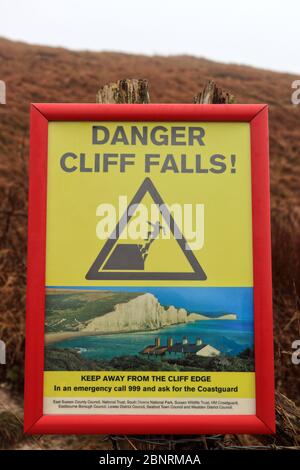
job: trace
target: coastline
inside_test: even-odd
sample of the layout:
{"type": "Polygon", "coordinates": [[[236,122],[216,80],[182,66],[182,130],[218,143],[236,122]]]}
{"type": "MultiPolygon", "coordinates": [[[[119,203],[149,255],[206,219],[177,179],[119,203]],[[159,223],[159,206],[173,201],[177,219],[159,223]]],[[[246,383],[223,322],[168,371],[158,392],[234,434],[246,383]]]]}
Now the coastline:
{"type": "MultiPolygon", "coordinates": [[[[76,337],[93,336],[99,336],[114,335],[132,333],[145,333],[149,332],[158,331],[164,328],[164,327],[160,328],[151,329],[143,330],[134,330],[112,331],[108,332],[94,331],[81,331],[71,332],[71,331],[52,333],[45,333],[45,345],[48,345],[76,337]]],[[[177,325],[181,325],[186,323],[177,323],[177,325]]]]}
{"type": "Polygon", "coordinates": [[[84,332],[59,332],[55,333],[46,333],[45,336],[45,346],[51,344],[55,343],[76,337],[85,336],[83,333],[84,332]]]}
{"type": "Polygon", "coordinates": [[[114,335],[132,333],[144,333],[162,330],[170,326],[187,324],[199,321],[201,322],[205,321],[218,320],[222,320],[233,321],[234,318],[223,318],[194,318],[187,322],[180,322],[175,324],[162,326],[161,328],[157,328],[142,330],[141,329],[135,330],[109,331],[104,332],[98,331],[72,331],[49,333],[45,333],[45,346],[66,340],[78,337],[91,336],[97,336],[114,335]]]}

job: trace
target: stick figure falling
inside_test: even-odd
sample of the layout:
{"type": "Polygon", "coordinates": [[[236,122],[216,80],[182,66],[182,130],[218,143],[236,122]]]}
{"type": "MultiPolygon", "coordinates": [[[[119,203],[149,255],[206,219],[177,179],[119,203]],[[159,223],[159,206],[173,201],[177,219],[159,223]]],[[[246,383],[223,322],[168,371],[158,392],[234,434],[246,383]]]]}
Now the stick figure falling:
{"type": "Polygon", "coordinates": [[[147,233],[147,238],[145,244],[141,246],[140,251],[142,255],[144,261],[145,261],[148,255],[150,246],[159,235],[160,231],[162,231],[165,235],[165,228],[161,225],[159,221],[152,223],[151,221],[147,221],[148,225],[150,226],[147,233]]]}

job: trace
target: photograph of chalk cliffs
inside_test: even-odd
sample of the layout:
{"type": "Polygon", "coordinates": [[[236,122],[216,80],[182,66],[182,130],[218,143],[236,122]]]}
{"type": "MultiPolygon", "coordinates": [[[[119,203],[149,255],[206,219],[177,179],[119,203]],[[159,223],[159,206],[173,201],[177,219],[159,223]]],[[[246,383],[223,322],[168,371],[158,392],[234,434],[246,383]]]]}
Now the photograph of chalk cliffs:
{"type": "MultiPolygon", "coordinates": [[[[143,3],[133,0],[111,2],[94,0],[76,1],[1,0],[0,9],[0,461],[4,469],[6,452],[59,450],[152,451],[179,452],[183,451],[218,450],[225,456],[227,450],[264,450],[261,455],[289,449],[296,453],[300,450],[300,124],[299,3],[292,0],[207,2],[170,0],[143,3]],[[23,427],[24,365],[27,252],[28,174],[30,125],[29,116],[30,103],[206,103],[221,106],[225,103],[266,103],[269,107],[271,217],[272,233],[272,264],[276,409],[276,434],[270,436],[221,434],[215,435],[148,435],[146,427],[143,435],[24,435],[23,427]]],[[[168,298],[170,291],[141,286],[137,289],[109,288],[92,290],[45,287],[45,371],[123,370],[210,371],[254,371],[253,302],[251,288],[219,295],[205,288],[198,299],[184,289],[172,291],[172,301],[168,298]]]]}
{"type": "Polygon", "coordinates": [[[254,371],[253,322],[253,295],[252,288],[208,288],[204,289],[184,288],[146,288],[120,288],[97,290],[82,290],[47,289],[46,300],[45,344],[45,370],[125,370],[226,371],[254,371]]]}

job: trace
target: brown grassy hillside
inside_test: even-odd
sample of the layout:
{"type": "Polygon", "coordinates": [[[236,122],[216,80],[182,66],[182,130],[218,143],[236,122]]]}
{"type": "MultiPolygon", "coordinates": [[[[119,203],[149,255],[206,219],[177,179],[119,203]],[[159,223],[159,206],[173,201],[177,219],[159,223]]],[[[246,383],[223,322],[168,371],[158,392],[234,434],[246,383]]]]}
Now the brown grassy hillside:
{"type": "Polygon", "coordinates": [[[299,367],[291,365],[291,341],[300,337],[298,316],[300,289],[300,163],[299,155],[300,141],[300,106],[291,106],[291,82],[300,77],[242,66],[221,64],[189,56],[163,57],[152,57],[115,53],[74,52],[63,49],[35,46],[0,39],[0,80],[5,80],[7,87],[7,104],[0,107],[0,305],[2,311],[0,319],[0,334],[9,344],[7,375],[14,382],[20,383],[23,357],[24,301],[26,266],[26,209],[29,109],[30,102],[95,102],[95,95],[101,84],[127,77],[148,78],[150,85],[151,102],[179,103],[190,102],[208,80],[213,79],[218,85],[234,94],[238,103],[268,103],[270,107],[270,135],[273,253],[275,333],[276,337],[276,364],[277,388],[297,401],[300,380],[299,367]]]}

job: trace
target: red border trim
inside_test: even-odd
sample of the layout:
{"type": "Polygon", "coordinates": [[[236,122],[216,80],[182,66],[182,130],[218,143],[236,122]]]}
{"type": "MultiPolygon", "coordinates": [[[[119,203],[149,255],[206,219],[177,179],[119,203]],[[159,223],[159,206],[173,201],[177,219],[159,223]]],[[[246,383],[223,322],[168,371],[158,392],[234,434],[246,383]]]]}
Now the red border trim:
{"type": "Polygon", "coordinates": [[[25,400],[24,428],[26,433],[95,433],[125,433],[129,434],[160,433],[244,433],[269,434],[275,432],[273,341],[270,224],[269,181],[268,138],[268,116],[267,105],[171,105],[167,104],[149,105],[48,104],[34,104],[31,108],[31,140],[28,245],[27,317],[26,323],[25,400]],[[104,415],[74,416],[43,416],[44,329],[45,278],[46,203],[47,187],[48,121],[119,121],[206,121],[249,122],[251,129],[252,214],[253,234],[254,304],[255,332],[256,394],[256,416],[142,416],[121,416],[104,415]]]}
{"type": "Polygon", "coordinates": [[[74,121],[78,120],[85,121],[121,121],[199,121],[199,117],[204,121],[237,121],[248,122],[252,120],[254,116],[260,112],[265,105],[252,104],[248,105],[214,105],[174,104],[149,104],[145,105],[125,104],[120,105],[110,104],[57,104],[33,104],[49,121],[74,121]]]}
{"type": "Polygon", "coordinates": [[[41,418],[43,411],[43,378],[44,360],[43,356],[44,342],[44,318],[45,296],[45,270],[46,236],[47,160],[48,148],[48,120],[38,111],[37,107],[32,106],[31,111],[30,136],[30,151],[29,174],[30,178],[29,193],[28,245],[27,262],[27,286],[26,309],[25,377],[24,427],[25,431],[41,418]]]}

